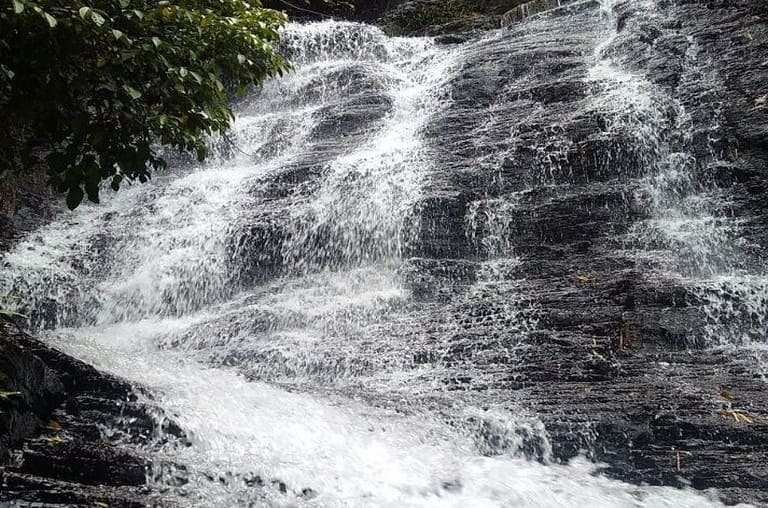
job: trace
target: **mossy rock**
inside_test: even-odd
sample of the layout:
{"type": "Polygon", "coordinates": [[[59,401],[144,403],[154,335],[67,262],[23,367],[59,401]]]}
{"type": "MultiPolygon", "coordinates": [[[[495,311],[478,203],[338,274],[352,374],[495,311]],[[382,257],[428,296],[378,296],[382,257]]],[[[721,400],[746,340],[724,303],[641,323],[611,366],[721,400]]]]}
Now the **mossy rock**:
{"type": "Polygon", "coordinates": [[[336,0],[332,1],[322,0],[302,0],[290,2],[283,2],[279,0],[262,0],[262,6],[286,12],[291,20],[316,20],[331,17],[338,19],[345,19],[370,22],[375,20],[382,16],[388,7],[394,4],[396,0],[336,0]]]}
{"type": "Polygon", "coordinates": [[[382,21],[381,26],[387,34],[394,36],[431,36],[445,34],[453,34],[494,29],[499,27],[502,14],[525,2],[524,0],[482,0],[478,1],[464,0],[410,0],[401,4],[390,12],[386,14],[382,21]]]}

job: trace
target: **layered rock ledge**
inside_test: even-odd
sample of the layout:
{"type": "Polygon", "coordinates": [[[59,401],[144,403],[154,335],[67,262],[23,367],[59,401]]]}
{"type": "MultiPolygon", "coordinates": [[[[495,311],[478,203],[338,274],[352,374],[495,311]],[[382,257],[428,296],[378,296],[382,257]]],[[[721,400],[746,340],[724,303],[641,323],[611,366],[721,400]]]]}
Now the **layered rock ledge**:
{"type": "MultiPolygon", "coordinates": [[[[46,346],[18,330],[13,324],[3,321],[0,325],[0,464],[0,504],[9,502],[11,506],[29,506],[38,503],[54,503],[58,506],[85,506],[136,507],[152,505],[154,495],[146,488],[149,460],[129,451],[123,444],[148,440],[158,432],[158,425],[149,408],[139,403],[133,389],[126,383],[46,346]]],[[[164,432],[177,430],[165,427],[164,432]]]]}

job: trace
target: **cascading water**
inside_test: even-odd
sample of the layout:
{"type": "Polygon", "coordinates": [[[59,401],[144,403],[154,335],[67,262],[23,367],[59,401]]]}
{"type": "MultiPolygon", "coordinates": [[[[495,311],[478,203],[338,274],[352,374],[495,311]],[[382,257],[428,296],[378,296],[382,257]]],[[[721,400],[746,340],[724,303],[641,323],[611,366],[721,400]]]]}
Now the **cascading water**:
{"type": "MultiPolygon", "coordinates": [[[[240,104],[232,139],[239,150],[204,165],[182,163],[146,185],[124,189],[100,206],[85,206],[30,235],[4,258],[1,292],[24,295],[26,311],[49,344],[148,389],[156,405],[181,426],[189,445],[158,440],[145,449],[157,466],[148,480],[158,492],[187,506],[584,506],[605,507],[716,506],[720,503],[692,491],[628,485],[596,474],[596,466],[580,458],[567,465],[552,464],[549,438],[535,415],[527,414],[525,400],[511,400],[495,383],[518,361],[516,340],[537,327],[537,307],[510,276],[518,267],[511,219],[528,189],[476,197],[462,218],[461,233],[472,246],[477,267],[444,283],[431,276],[430,259],[409,259],[429,223],[419,216],[446,169],[440,162],[441,140],[430,138],[430,126],[454,100],[448,82],[462,71],[463,62],[489,51],[512,51],[497,34],[456,47],[442,47],[430,39],[390,39],[377,29],[358,24],[329,22],[292,26],[285,32],[286,50],[298,65],[295,73],[269,83],[240,104]]],[[[589,6],[573,14],[572,33],[554,38],[567,25],[559,18],[542,17],[525,22],[532,43],[553,44],[571,37],[594,62],[590,83],[596,83],[595,107],[615,111],[632,95],[628,116],[642,128],[639,151],[656,158],[659,144],[653,98],[626,89],[645,86],[606,64],[605,21],[589,6]]],[[[510,120],[496,117],[476,132],[486,151],[475,159],[485,168],[502,162],[519,138],[513,127],[496,141],[491,123],[510,120]]],[[[562,172],[561,160],[547,156],[551,176],[562,172]]],[[[497,174],[488,188],[509,185],[497,174]]]]}
{"type": "MultiPolygon", "coordinates": [[[[608,91],[611,102],[605,103],[616,111],[617,128],[633,132],[642,148],[642,159],[647,172],[641,177],[635,199],[649,217],[635,226],[628,236],[629,244],[639,247],[636,253],[640,260],[649,260],[652,267],[660,267],[666,277],[680,278],[702,311],[706,324],[700,332],[691,334],[689,342],[707,347],[721,347],[731,351],[749,352],[757,364],[750,367],[765,376],[768,372],[765,337],[768,333],[768,280],[764,264],[751,253],[753,247],[742,233],[741,226],[750,218],[733,216],[731,198],[727,191],[718,188],[708,172],[725,162],[727,148],[723,148],[723,137],[718,90],[721,77],[703,70],[695,38],[688,35],[680,87],[694,89],[697,104],[684,104],[660,87],[624,69],[631,68],[631,55],[622,54],[620,48],[625,42],[615,29],[595,53],[597,61],[591,77],[608,91]],[[695,108],[698,118],[693,119],[686,108],[695,108]]],[[[662,26],[665,21],[654,1],[625,2],[624,7],[635,11],[634,23],[662,26]]],[[[616,2],[606,0],[601,7],[615,27],[617,21],[612,15],[616,2]]],[[[624,30],[631,37],[637,37],[638,31],[624,30]]]]}

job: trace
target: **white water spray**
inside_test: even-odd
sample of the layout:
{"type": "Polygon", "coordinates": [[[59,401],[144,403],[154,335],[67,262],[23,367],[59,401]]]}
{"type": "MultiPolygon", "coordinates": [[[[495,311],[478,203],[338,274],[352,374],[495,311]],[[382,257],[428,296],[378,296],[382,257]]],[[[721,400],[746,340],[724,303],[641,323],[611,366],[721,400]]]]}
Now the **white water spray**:
{"type": "MultiPolygon", "coordinates": [[[[630,485],[600,476],[594,465],[578,459],[567,465],[549,464],[549,444],[542,426],[513,404],[466,399],[438,387],[442,371],[418,366],[414,354],[435,344],[434,334],[468,325],[436,308],[414,310],[400,279],[401,257],[425,176],[434,169],[423,139],[423,127],[448,99],[444,84],[461,67],[462,49],[442,49],[429,39],[388,39],[377,28],[330,22],[289,29],[287,46],[301,56],[297,72],[267,85],[243,104],[233,137],[243,151],[203,166],[180,167],[145,186],[126,189],[99,207],[87,206],[31,235],[6,257],[0,288],[23,295],[48,343],[148,389],[157,405],[185,431],[190,446],[171,443],[151,451],[157,465],[149,484],[185,506],[288,506],[625,507],[720,506],[717,501],[691,491],[630,485]],[[542,450],[537,461],[520,458],[520,448],[533,438],[542,450]],[[255,265],[268,274],[263,281],[248,271],[255,265]],[[431,324],[420,312],[433,312],[431,324]],[[347,113],[359,115],[348,125],[347,113]],[[399,334],[414,327],[419,334],[399,334]]],[[[504,220],[505,204],[478,203],[468,221],[490,234],[482,243],[488,258],[479,282],[469,290],[467,308],[486,291],[506,291],[511,304],[486,318],[482,329],[526,330],[536,322],[522,315],[518,288],[493,284],[494,271],[516,263],[504,220]]],[[[454,377],[459,367],[445,367],[454,377]]]]}

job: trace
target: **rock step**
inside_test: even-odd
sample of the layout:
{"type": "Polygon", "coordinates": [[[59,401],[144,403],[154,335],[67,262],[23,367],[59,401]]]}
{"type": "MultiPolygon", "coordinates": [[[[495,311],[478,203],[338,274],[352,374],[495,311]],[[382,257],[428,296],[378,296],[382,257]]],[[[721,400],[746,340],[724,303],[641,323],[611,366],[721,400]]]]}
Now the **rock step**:
{"type": "MultiPolygon", "coordinates": [[[[0,473],[1,486],[0,493],[0,505],[4,500],[13,503],[7,506],[41,506],[78,507],[109,506],[113,508],[139,508],[149,506],[156,506],[144,487],[135,487],[118,489],[106,486],[85,486],[81,484],[43,478],[37,476],[6,471],[0,473]]],[[[163,506],[174,506],[163,500],[163,506]]]]}
{"type": "Polygon", "coordinates": [[[581,9],[594,7],[599,5],[599,2],[595,0],[577,1],[571,0],[532,0],[532,1],[522,4],[506,12],[502,17],[501,24],[502,28],[506,28],[529,17],[545,12],[554,11],[560,9],[563,14],[569,13],[575,9],[581,9]]]}
{"type": "Polygon", "coordinates": [[[146,481],[151,464],[147,458],[136,453],[129,443],[143,443],[161,436],[168,440],[182,438],[182,430],[167,419],[156,417],[156,410],[137,400],[137,389],[125,381],[103,373],[84,363],[46,346],[7,323],[0,321],[0,391],[6,394],[0,401],[0,505],[5,506],[5,502],[52,503],[62,506],[91,506],[95,503],[128,508],[153,505],[146,481]]]}

